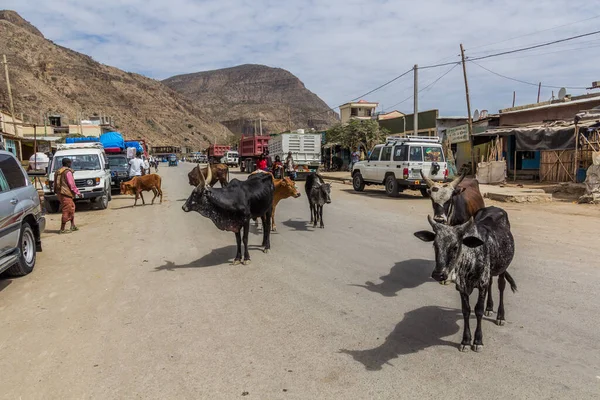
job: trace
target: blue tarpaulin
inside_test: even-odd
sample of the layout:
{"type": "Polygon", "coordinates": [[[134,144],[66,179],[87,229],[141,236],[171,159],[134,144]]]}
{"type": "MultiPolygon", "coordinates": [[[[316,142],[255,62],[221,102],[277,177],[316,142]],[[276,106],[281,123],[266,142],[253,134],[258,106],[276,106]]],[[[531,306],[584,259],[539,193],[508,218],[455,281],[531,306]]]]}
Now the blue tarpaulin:
{"type": "Polygon", "coordinates": [[[144,151],[144,150],[140,143],[136,141],[127,141],[125,144],[127,148],[133,147],[136,148],[136,152],[140,152],[143,153],[144,151]]]}
{"type": "Polygon", "coordinates": [[[118,132],[114,132],[109,132],[105,133],[100,136],[100,141],[105,149],[114,148],[118,148],[124,151],[125,147],[125,143],[122,135],[118,132]]]}

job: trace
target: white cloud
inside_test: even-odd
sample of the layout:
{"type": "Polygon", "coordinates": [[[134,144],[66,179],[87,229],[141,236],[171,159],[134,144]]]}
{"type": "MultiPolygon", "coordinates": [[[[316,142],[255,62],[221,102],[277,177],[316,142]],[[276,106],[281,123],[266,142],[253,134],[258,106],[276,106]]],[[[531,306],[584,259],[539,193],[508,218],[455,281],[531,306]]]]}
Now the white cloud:
{"type": "MultiPolygon", "coordinates": [[[[590,2],[553,0],[543,2],[515,1],[426,0],[418,3],[404,1],[312,0],[205,0],[136,0],[132,1],[106,0],[101,2],[80,0],[5,0],[3,6],[15,10],[41,30],[48,39],[86,54],[103,63],[160,79],[179,74],[232,66],[245,63],[258,63],[288,69],[329,104],[335,106],[373,88],[410,68],[414,64],[425,65],[443,60],[458,61],[459,43],[464,43],[468,56],[484,55],[495,50],[519,47],[595,30],[600,18],[593,19],[505,41],[506,39],[594,17],[594,7],[590,2]],[[504,41],[490,46],[479,46],[504,41]]],[[[553,85],[589,86],[593,80],[600,80],[598,73],[600,35],[534,51],[481,61],[482,65],[500,73],[527,81],[553,85]]],[[[517,103],[535,102],[538,88],[503,79],[470,64],[468,69],[473,108],[496,110],[511,105],[513,89],[517,91],[517,103]]],[[[439,108],[442,115],[466,114],[461,68],[456,68],[432,88],[420,94],[420,109],[439,108]]],[[[410,96],[412,89],[412,73],[367,98],[388,107],[410,96]]],[[[419,71],[419,82],[422,89],[450,67],[419,71]]],[[[406,112],[412,110],[412,101],[408,100],[396,108],[406,112]]],[[[552,89],[543,88],[542,98],[549,98],[552,89]]]]}

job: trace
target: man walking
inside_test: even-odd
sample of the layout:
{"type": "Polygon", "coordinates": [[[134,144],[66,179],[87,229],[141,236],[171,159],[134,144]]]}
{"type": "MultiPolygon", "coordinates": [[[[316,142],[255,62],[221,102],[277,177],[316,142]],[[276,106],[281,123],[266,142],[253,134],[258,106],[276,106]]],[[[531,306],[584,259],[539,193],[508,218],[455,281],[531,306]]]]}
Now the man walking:
{"type": "Polygon", "coordinates": [[[352,171],[352,169],[353,165],[359,162],[359,158],[360,156],[356,148],[351,154],[350,161],[349,170],[352,171]]]}
{"type": "Polygon", "coordinates": [[[141,153],[137,151],[136,156],[136,157],[130,160],[129,163],[130,167],[129,174],[130,178],[133,178],[135,176],[143,176],[142,172],[144,168],[144,163],[142,159],[141,158],[141,153]]]}
{"type": "Polygon", "coordinates": [[[54,177],[54,193],[56,193],[62,206],[62,214],[60,234],[68,233],[79,230],[76,226],[74,221],[75,211],[75,204],[73,199],[81,197],[81,195],[75,184],[73,175],[74,171],[70,168],[72,161],[68,158],[64,158],[62,161],[62,168],[56,171],[54,177]],[[65,227],[68,221],[71,225],[70,230],[66,230],[65,227]]]}

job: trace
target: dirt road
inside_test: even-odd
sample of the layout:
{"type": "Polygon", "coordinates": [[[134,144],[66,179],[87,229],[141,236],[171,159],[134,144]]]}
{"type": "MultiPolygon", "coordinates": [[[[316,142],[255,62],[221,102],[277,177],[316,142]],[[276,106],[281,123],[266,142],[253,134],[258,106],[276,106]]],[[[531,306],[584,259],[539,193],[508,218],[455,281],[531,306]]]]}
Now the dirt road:
{"type": "Polygon", "coordinates": [[[562,205],[508,207],[518,250],[511,268],[520,292],[506,295],[507,325],[499,328],[489,320],[484,325],[484,352],[458,352],[463,325],[459,297],[454,288],[431,281],[433,249],[413,237],[413,231],[429,228],[425,218],[431,207],[429,201],[409,195],[391,201],[375,191],[355,195],[347,185],[334,185],[331,204],[324,207],[325,230],[307,227],[308,209],[306,198],[284,200],[277,208],[278,233],[272,236],[272,254],[259,252],[260,236],[250,236],[252,265],[229,266],[235,253],[234,234],[218,231],[210,221],[195,213],[184,214],[180,206],[191,190],[187,182],[188,163],[175,168],[162,167],[165,201],[160,205],[131,208],[133,198],[114,198],[108,210],[77,212],[81,231],[64,237],[57,235],[58,216],[51,216],[35,272],[24,278],[0,281],[0,367],[1,397],[9,399],[217,398],[296,399],[347,398],[521,398],[596,399],[600,391],[600,321],[597,317],[600,268],[598,245],[599,208],[575,208],[562,205]]]}

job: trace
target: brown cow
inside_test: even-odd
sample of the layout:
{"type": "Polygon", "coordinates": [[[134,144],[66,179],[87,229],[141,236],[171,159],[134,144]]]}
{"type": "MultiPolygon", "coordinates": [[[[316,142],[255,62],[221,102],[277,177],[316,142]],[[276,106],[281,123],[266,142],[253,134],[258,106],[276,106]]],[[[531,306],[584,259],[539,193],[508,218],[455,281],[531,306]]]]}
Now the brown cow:
{"type": "MultiPolygon", "coordinates": [[[[296,189],[295,182],[288,177],[281,179],[272,179],[275,187],[273,202],[272,217],[272,226],[271,230],[276,232],[275,217],[275,212],[278,202],[282,200],[290,197],[297,198],[301,196],[301,193],[296,189]]],[[[258,170],[249,175],[252,175],[260,173],[264,173],[273,174],[260,170],[258,170]]],[[[255,225],[258,226],[258,222],[255,218],[255,225]]]]}
{"type": "Polygon", "coordinates": [[[120,188],[122,195],[135,195],[135,199],[134,206],[136,206],[138,200],[138,196],[141,197],[143,204],[146,205],[142,194],[143,191],[152,191],[154,194],[151,205],[153,204],[156,197],[160,195],[160,203],[162,203],[163,195],[161,188],[161,177],[157,174],[149,174],[141,176],[136,176],[131,180],[121,183],[120,188]]]}
{"type": "MultiPolygon", "coordinates": [[[[212,187],[217,181],[221,183],[221,187],[226,187],[228,183],[229,169],[227,165],[223,164],[210,164],[212,178],[208,185],[212,187]]],[[[202,172],[203,176],[208,176],[208,167],[200,168],[199,164],[188,173],[189,185],[196,187],[200,184],[201,180],[200,171],[202,172]]]]}

